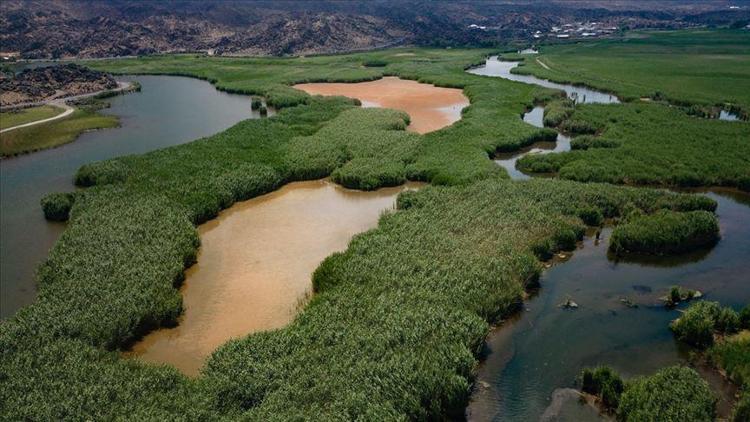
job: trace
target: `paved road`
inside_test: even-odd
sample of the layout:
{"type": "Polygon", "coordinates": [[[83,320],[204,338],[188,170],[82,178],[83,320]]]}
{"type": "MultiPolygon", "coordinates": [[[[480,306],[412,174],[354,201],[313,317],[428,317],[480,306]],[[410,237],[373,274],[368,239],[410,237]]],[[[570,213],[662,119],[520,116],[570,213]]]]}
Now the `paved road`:
{"type": "MultiPolygon", "coordinates": [[[[14,105],[13,108],[24,107],[22,108],[47,105],[63,108],[63,112],[53,117],[35,121],[7,128],[0,130],[0,133],[3,133],[20,128],[27,127],[63,118],[73,113],[75,109],[67,104],[67,102],[93,96],[110,90],[104,90],[96,92],[42,101],[18,104],[14,105]]],[[[111,91],[119,92],[130,88],[132,84],[129,82],[122,82],[118,81],[118,87],[111,91]]]]}

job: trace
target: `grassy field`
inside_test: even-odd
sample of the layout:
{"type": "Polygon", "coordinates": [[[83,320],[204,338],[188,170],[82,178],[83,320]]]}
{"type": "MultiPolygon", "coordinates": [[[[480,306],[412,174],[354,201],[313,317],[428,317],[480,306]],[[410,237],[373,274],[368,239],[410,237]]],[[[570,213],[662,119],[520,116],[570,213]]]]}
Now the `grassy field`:
{"type": "Polygon", "coordinates": [[[62,108],[45,105],[43,106],[27,108],[16,111],[12,111],[0,112],[0,129],[2,129],[53,117],[63,112],[62,108]]]}
{"type": "Polygon", "coordinates": [[[658,104],[641,103],[615,105],[578,105],[573,114],[561,123],[562,128],[568,121],[583,122],[596,129],[598,137],[603,142],[595,142],[590,138],[586,138],[584,143],[573,140],[572,146],[576,148],[588,147],[560,154],[530,155],[522,158],[517,164],[520,169],[531,172],[553,172],[565,179],[639,185],[696,186],[726,186],[735,187],[746,191],[750,190],[750,132],[750,124],[746,122],[727,122],[700,118],[688,115],[679,109],[658,104]]]}
{"type": "Polygon", "coordinates": [[[626,99],[661,96],[677,102],[695,103],[712,105],[728,103],[738,105],[746,111],[750,111],[750,32],[745,30],[693,30],[687,31],[637,32],[627,34],[624,39],[605,40],[554,46],[542,46],[540,54],[534,58],[526,60],[518,71],[561,82],[581,83],[606,91],[613,92],[626,99]],[[537,60],[550,68],[546,70],[537,60]]]}
{"type": "Polygon", "coordinates": [[[116,127],[118,122],[116,117],[102,115],[92,111],[78,109],[72,114],[62,119],[23,128],[0,134],[0,155],[9,156],[36,151],[61,145],[73,141],[84,131],[98,129],[116,127]]]}

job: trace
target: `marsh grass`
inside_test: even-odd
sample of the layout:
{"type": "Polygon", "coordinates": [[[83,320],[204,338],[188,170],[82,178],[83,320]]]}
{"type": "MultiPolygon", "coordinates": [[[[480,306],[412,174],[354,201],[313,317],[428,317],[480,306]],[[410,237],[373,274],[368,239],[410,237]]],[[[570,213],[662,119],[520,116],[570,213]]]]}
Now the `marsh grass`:
{"type": "Polygon", "coordinates": [[[537,283],[542,266],[538,258],[565,249],[573,249],[587,226],[609,218],[716,209],[712,200],[662,191],[553,180],[511,181],[488,157],[500,150],[512,150],[555,134],[523,123],[518,115],[539,96],[550,92],[519,83],[464,74],[465,63],[476,62],[486,51],[418,49],[413,56],[394,57],[392,51],[328,57],[227,59],[181,55],[91,62],[93,67],[124,72],[178,74],[203,78],[228,91],[263,96],[281,111],[268,119],[246,120],[219,134],[162,150],[85,165],[76,175],[77,185],[87,187],[76,194],[67,228],[39,270],[40,298],[0,326],[0,411],[10,419],[132,419],[369,420],[435,419],[462,416],[476,368],[478,352],[491,324],[520,309],[525,288],[537,283]],[[116,353],[156,327],[175,324],[183,308],[177,287],[184,280],[184,270],[195,261],[199,241],[195,227],[236,202],[269,192],[290,181],[329,176],[348,186],[369,190],[408,179],[430,181],[434,186],[399,196],[397,212],[383,215],[377,228],[353,238],[347,250],[328,257],[312,276],[316,295],[288,327],[228,341],[211,356],[198,379],[189,380],[174,369],[121,360],[116,353]],[[392,110],[361,109],[347,99],[311,97],[287,85],[300,82],[373,80],[387,74],[448,87],[461,87],[472,102],[458,123],[423,136],[405,132],[407,117],[392,110]],[[387,57],[387,67],[362,67],[361,62],[387,57]]]}
{"type": "Polygon", "coordinates": [[[654,214],[637,216],[624,223],[619,225],[613,230],[609,246],[609,250],[619,255],[631,253],[640,254],[675,254],[687,252],[715,244],[720,238],[718,220],[712,212],[706,211],[676,212],[668,210],[662,210],[654,214]]]}
{"type": "Polygon", "coordinates": [[[0,155],[9,156],[32,152],[57,146],[74,141],[82,132],[98,129],[115,127],[118,123],[117,117],[101,115],[93,111],[81,110],[76,110],[73,114],[62,119],[14,130],[0,135],[0,155]]]}
{"type": "Polygon", "coordinates": [[[578,105],[569,119],[560,124],[567,131],[589,133],[596,132],[599,136],[575,137],[571,143],[572,151],[558,154],[528,155],[518,160],[518,168],[524,171],[555,173],[562,178],[580,181],[591,181],[638,185],[657,185],[683,187],[706,186],[725,186],[738,188],[746,191],[750,190],[750,162],[746,159],[750,154],[750,124],[743,122],[729,122],[699,119],[688,115],[678,109],[656,104],[635,103],[615,105],[578,105]]]}

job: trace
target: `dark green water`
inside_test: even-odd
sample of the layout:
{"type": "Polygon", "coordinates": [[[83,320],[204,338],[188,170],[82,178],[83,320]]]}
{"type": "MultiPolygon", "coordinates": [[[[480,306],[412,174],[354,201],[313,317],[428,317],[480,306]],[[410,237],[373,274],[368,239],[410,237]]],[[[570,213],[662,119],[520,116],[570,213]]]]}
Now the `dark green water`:
{"type": "MultiPolygon", "coordinates": [[[[473,420],[504,420],[517,421],[538,420],[549,406],[554,390],[574,386],[574,378],[584,366],[611,365],[626,377],[652,373],[665,366],[686,362],[686,355],[675,341],[668,327],[669,322],[678,316],[678,310],[668,310],[658,303],[658,298],[675,284],[704,292],[706,298],[739,309],[750,301],[750,196],[709,193],[719,204],[718,209],[722,238],[715,248],[675,259],[655,259],[650,262],[615,262],[607,257],[607,249],[610,230],[605,230],[600,243],[588,237],[568,261],[555,265],[543,274],[539,293],[525,304],[526,310],[511,321],[500,326],[487,340],[487,354],[480,370],[477,385],[466,415],[473,420]],[[566,310],[558,306],[570,297],[581,306],[576,310],[566,310]],[[640,306],[629,309],[619,301],[627,297],[640,306]]],[[[582,420],[582,414],[594,417],[578,405],[567,403],[556,420],[582,420]]]]}
{"type": "Polygon", "coordinates": [[[102,112],[120,117],[121,127],[82,134],[75,142],[61,147],[0,161],[0,318],[9,317],[21,307],[29,304],[36,298],[35,270],[64,228],[64,224],[46,222],[38,202],[49,192],[74,190],[72,179],[75,172],[81,165],[94,161],[130,154],[135,154],[186,142],[219,132],[246,118],[259,117],[251,112],[248,97],[218,92],[207,82],[189,78],[162,76],[139,76],[125,79],[140,81],[143,91],[110,99],[111,107],[102,112]]]}

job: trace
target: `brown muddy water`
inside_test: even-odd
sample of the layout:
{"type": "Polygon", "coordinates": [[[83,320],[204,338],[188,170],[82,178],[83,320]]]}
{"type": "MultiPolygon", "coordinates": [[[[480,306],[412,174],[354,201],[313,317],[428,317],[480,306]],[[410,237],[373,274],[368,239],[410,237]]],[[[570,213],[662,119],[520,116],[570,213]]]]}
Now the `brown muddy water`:
{"type": "Polygon", "coordinates": [[[186,272],[186,279],[181,289],[185,310],[177,327],[158,330],[148,335],[125,354],[150,362],[173,365],[188,375],[197,375],[205,360],[217,347],[231,339],[255,332],[275,329],[285,326],[293,319],[312,291],[311,274],[325,258],[334,252],[344,250],[353,236],[376,226],[380,215],[385,211],[393,209],[397,195],[404,189],[417,189],[422,184],[410,183],[403,186],[367,192],[346,189],[326,180],[291,183],[272,193],[236,204],[199,228],[201,244],[197,263],[186,272]]]}
{"type": "Polygon", "coordinates": [[[410,124],[406,130],[422,134],[437,130],[455,123],[461,118],[461,110],[469,105],[469,100],[460,89],[438,87],[409,80],[405,80],[395,77],[385,77],[374,81],[355,83],[316,83],[298,84],[293,86],[312,95],[339,95],[359,99],[364,107],[376,107],[396,109],[406,112],[410,117],[410,124]]]}

